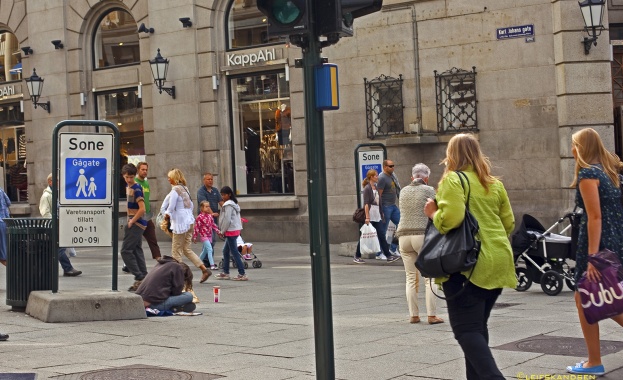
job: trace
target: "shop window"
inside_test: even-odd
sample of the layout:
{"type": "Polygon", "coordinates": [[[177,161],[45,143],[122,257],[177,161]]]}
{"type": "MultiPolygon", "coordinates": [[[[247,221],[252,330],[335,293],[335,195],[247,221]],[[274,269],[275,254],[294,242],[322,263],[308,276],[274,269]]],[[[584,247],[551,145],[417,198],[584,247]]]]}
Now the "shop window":
{"type": "Polygon", "coordinates": [[[369,138],[373,139],[380,136],[386,136],[404,133],[402,87],[403,83],[402,74],[397,78],[382,75],[369,81],[365,77],[364,79],[366,98],[367,134],[369,138]]]}
{"type": "MultiPolygon", "coordinates": [[[[116,125],[120,133],[120,167],[128,163],[137,163],[145,160],[144,130],[143,125],[142,99],[138,97],[138,88],[129,88],[115,91],[96,94],[98,120],[103,120],[111,122],[116,125]]],[[[125,187],[125,181],[120,181],[120,198],[126,198],[125,187]]]]}
{"type": "Polygon", "coordinates": [[[278,36],[268,36],[268,25],[266,17],[257,8],[255,0],[233,0],[229,8],[227,20],[228,42],[228,49],[237,49],[276,43],[280,42],[278,36]]]}
{"type": "Polygon", "coordinates": [[[11,32],[2,32],[0,35],[0,83],[4,82],[17,81],[22,79],[22,74],[21,51],[16,37],[11,32]]]}
{"type": "Polygon", "coordinates": [[[114,10],[104,15],[96,28],[94,35],[93,47],[94,61],[94,68],[104,68],[122,65],[133,64],[140,64],[139,39],[136,22],[128,12],[121,10],[114,10]]]}
{"type": "Polygon", "coordinates": [[[28,202],[28,183],[26,163],[26,140],[23,114],[20,110],[20,104],[17,102],[0,104],[0,184],[8,195],[12,203],[23,202],[28,202]]]}
{"type": "Polygon", "coordinates": [[[434,71],[436,88],[437,128],[439,133],[454,133],[470,131],[473,132],[478,130],[477,117],[476,83],[475,79],[476,73],[474,66],[472,71],[468,71],[456,68],[452,69],[440,74],[434,71]]]}
{"type": "Polygon", "coordinates": [[[285,77],[285,72],[275,72],[273,73],[251,74],[230,79],[230,87],[232,103],[232,125],[233,131],[235,191],[238,195],[251,194],[294,194],[294,171],[291,139],[293,134],[290,106],[289,84],[285,77]]]}

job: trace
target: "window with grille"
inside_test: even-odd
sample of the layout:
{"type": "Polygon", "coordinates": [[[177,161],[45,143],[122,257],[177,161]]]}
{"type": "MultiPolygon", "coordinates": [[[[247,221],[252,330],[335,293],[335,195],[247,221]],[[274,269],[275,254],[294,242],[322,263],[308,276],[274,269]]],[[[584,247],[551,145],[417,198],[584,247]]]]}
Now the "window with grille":
{"type": "Polygon", "coordinates": [[[471,131],[478,131],[477,116],[476,80],[476,69],[474,66],[471,71],[454,68],[443,73],[439,74],[434,70],[436,89],[437,127],[439,133],[449,133],[471,131]]]}
{"type": "Polygon", "coordinates": [[[404,133],[403,110],[404,109],[402,93],[403,79],[401,75],[397,78],[382,75],[369,81],[364,77],[366,97],[367,134],[370,139],[380,136],[386,136],[404,133]]]}

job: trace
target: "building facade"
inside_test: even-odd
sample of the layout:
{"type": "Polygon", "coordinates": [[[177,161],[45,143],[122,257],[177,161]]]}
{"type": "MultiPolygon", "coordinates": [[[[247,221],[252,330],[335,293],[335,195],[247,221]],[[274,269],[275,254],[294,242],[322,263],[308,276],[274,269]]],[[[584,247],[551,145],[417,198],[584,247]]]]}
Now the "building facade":
{"type": "MultiPolygon", "coordinates": [[[[266,21],[253,0],[0,0],[0,71],[1,184],[13,200],[12,214],[22,216],[38,216],[38,201],[51,168],[52,132],[58,122],[70,119],[105,120],[115,123],[121,132],[121,163],[145,160],[149,163],[152,206],[157,208],[170,188],[165,176],[170,168],[179,167],[186,175],[194,200],[204,172],[214,173],[216,186],[229,185],[237,192],[244,216],[250,219],[243,232],[247,240],[307,242],[308,236],[307,170],[302,70],[293,67],[302,50],[267,33],[266,21]],[[159,53],[169,61],[165,88],[175,87],[175,97],[155,86],[149,62],[159,53]],[[46,83],[36,109],[23,81],[35,71],[46,83]],[[50,101],[49,112],[39,104],[50,101]]],[[[597,128],[609,147],[621,155],[621,111],[623,103],[623,0],[608,0],[603,31],[587,55],[579,39],[586,35],[581,13],[576,0],[385,0],[381,11],[355,20],[355,35],[323,50],[322,55],[339,66],[340,110],[324,112],[330,242],[357,240],[357,227],[350,218],[358,202],[354,150],[358,144],[383,143],[403,185],[409,182],[410,168],[419,161],[431,166],[433,183],[440,179],[447,140],[456,132],[475,132],[494,167],[494,174],[503,178],[517,218],[527,212],[548,224],[572,206],[573,191],[568,188],[574,174],[569,135],[583,127],[597,128]]]]}

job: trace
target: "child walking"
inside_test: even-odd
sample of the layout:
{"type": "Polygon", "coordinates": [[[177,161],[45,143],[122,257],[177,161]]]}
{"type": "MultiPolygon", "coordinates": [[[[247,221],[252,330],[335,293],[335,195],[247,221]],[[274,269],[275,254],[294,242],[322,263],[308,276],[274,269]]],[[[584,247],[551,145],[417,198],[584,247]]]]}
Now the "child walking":
{"type": "Polygon", "coordinates": [[[194,230],[192,240],[195,244],[197,242],[197,238],[199,238],[203,244],[203,248],[199,258],[203,261],[207,255],[211,269],[218,269],[218,266],[214,264],[212,242],[213,237],[212,230],[214,230],[219,234],[218,226],[216,225],[212,216],[212,211],[208,201],[202,201],[200,204],[200,214],[196,217],[194,230]]]}

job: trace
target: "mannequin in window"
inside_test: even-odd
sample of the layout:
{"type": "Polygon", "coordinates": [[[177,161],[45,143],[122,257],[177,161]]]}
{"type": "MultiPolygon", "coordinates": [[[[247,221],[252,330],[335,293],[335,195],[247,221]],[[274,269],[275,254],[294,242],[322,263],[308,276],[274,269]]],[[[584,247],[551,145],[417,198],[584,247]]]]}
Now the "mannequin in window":
{"type": "Polygon", "coordinates": [[[291,121],[291,112],[290,108],[286,103],[282,103],[275,113],[276,129],[278,137],[279,145],[287,145],[290,143],[291,121]]]}

